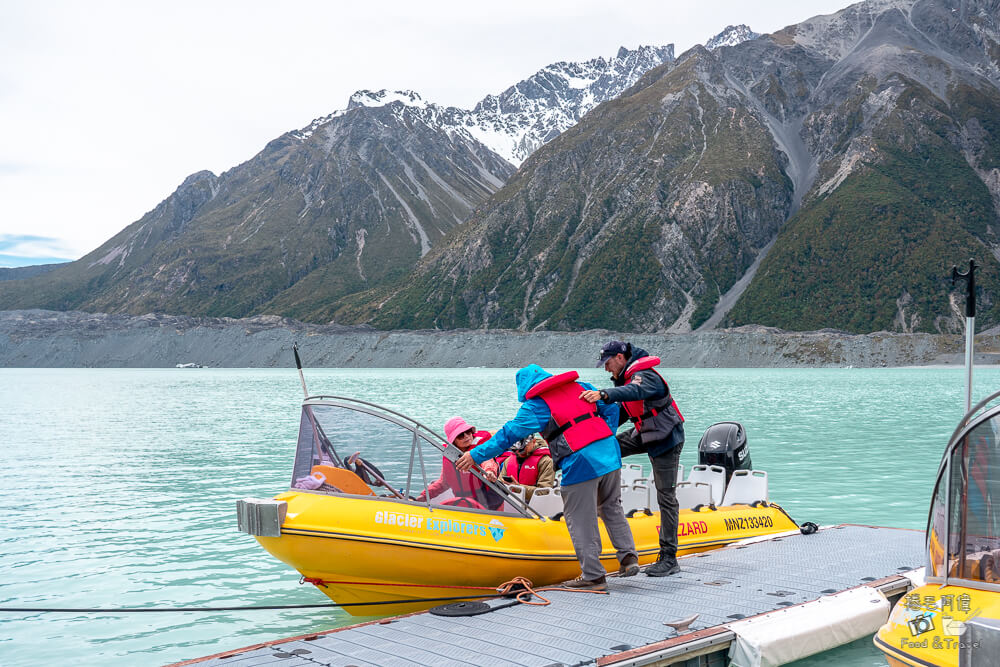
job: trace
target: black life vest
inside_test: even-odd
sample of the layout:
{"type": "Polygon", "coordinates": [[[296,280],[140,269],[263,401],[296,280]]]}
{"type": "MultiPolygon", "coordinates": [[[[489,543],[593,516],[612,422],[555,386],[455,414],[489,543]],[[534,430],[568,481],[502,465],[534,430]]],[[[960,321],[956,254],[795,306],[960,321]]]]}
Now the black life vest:
{"type": "Polygon", "coordinates": [[[676,416],[670,415],[672,423],[670,429],[677,423],[682,423],[684,419],[670,393],[669,386],[666,381],[655,368],[662,360],[658,357],[646,356],[638,359],[626,368],[624,374],[624,384],[629,383],[635,374],[644,370],[652,370],[663,382],[666,392],[666,396],[658,398],[623,402],[622,405],[638,432],[643,430],[643,420],[649,420],[662,413],[669,412],[671,408],[676,416]]]}

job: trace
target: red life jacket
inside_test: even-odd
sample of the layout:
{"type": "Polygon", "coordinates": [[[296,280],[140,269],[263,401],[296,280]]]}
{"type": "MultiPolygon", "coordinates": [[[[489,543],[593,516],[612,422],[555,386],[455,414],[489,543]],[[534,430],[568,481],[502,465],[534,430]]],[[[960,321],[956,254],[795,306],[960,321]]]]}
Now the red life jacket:
{"type": "Polygon", "coordinates": [[[660,399],[651,400],[659,405],[650,405],[647,409],[646,400],[639,400],[623,402],[623,407],[638,431],[642,429],[642,420],[654,417],[667,406],[672,406],[680,421],[685,421],[669,391],[669,386],[664,378],[653,368],[661,363],[660,357],[645,356],[635,361],[625,369],[624,380],[626,385],[636,373],[643,370],[652,370],[663,382],[667,390],[667,395],[660,399]]]}
{"type": "Polygon", "coordinates": [[[470,472],[458,471],[448,457],[443,457],[441,475],[438,480],[430,485],[429,489],[431,498],[448,489],[452,490],[455,495],[461,497],[475,496],[477,491],[484,486],[482,482],[470,472]]]}
{"type": "Polygon", "coordinates": [[[575,452],[596,441],[612,435],[610,427],[598,413],[595,406],[579,398],[579,394],[587,389],[575,381],[580,377],[575,370],[552,376],[532,386],[525,395],[528,399],[537,397],[542,399],[550,409],[552,419],[555,423],[555,428],[542,434],[550,443],[559,435],[563,435],[570,449],[575,452]]]}
{"type": "Polygon", "coordinates": [[[513,478],[518,484],[532,486],[536,486],[538,479],[538,464],[542,457],[551,455],[549,449],[544,447],[539,447],[520,463],[515,453],[510,451],[506,452],[496,459],[500,465],[506,464],[503,469],[503,473],[513,478]]]}
{"type": "MultiPolygon", "coordinates": [[[[428,486],[428,493],[432,498],[449,489],[458,497],[470,497],[477,496],[482,489],[486,488],[484,483],[470,472],[458,471],[448,457],[444,456],[442,460],[442,471],[439,479],[428,486]]],[[[474,435],[476,447],[493,436],[489,431],[477,431],[474,435]]]]}

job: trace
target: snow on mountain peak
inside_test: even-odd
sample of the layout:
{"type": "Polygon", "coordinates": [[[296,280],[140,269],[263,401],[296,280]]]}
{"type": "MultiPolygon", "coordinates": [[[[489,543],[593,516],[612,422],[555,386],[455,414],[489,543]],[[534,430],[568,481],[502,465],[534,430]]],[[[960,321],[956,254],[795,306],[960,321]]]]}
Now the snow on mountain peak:
{"type": "Polygon", "coordinates": [[[360,90],[351,95],[346,108],[334,112],[326,116],[315,119],[306,127],[291,133],[295,137],[302,141],[307,139],[321,126],[341,116],[354,109],[366,107],[370,108],[387,106],[394,103],[399,102],[406,107],[425,110],[436,106],[425,101],[418,93],[409,90],[401,91],[391,91],[382,89],[377,91],[360,90]]]}
{"type": "Polygon", "coordinates": [[[386,106],[395,102],[400,102],[404,105],[422,108],[426,108],[427,104],[418,93],[409,90],[401,91],[389,91],[384,88],[378,91],[359,90],[350,97],[347,110],[362,107],[377,107],[386,106]]]}
{"type": "Polygon", "coordinates": [[[584,62],[560,62],[549,65],[497,95],[488,95],[471,110],[439,106],[424,100],[414,91],[359,90],[351,96],[346,109],[315,120],[309,126],[290,134],[302,141],[308,140],[320,126],[359,108],[383,107],[398,102],[403,106],[395,113],[418,118],[430,125],[441,128],[453,136],[461,135],[478,141],[513,165],[518,165],[536,149],[576,123],[586,113],[599,104],[619,96],[651,68],[674,60],[674,48],[671,44],[663,46],[640,46],[633,50],[621,47],[613,58],[600,57],[584,62]]]}
{"type": "Polygon", "coordinates": [[[632,51],[622,46],[611,59],[600,57],[584,62],[557,62],[546,67],[497,95],[489,95],[478,103],[471,112],[466,112],[465,129],[478,140],[513,164],[518,165],[537,148],[572,126],[584,115],[598,104],[617,97],[649,70],[663,63],[675,60],[673,44],[664,46],[641,46],[632,51]]]}
{"type": "Polygon", "coordinates": [[[727,46],[734,46],[745,41],[755,39],[761,35],[753,31],[744,23],[739,25],[730,25],[706,42],[705,47],[708,50],[713,50],[720,47],[727,46]]]}

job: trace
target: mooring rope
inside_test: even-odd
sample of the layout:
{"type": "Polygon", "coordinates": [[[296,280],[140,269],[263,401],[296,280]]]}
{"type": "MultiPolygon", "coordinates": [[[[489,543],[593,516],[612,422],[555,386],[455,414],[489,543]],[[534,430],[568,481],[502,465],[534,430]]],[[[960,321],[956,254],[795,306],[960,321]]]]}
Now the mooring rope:
{"type": "Polygon", "coordinates": [[[398,599],[367,602],[275,605],[228,606],[214,607],[155,607],[141,608],[129,607],[107,608],[53,608],[31,607],[0,607],[0,612],[37,613],[118,613],[181,612],[266,610],[276,610],[306,608],[343,607],[396,604],[448,601],[459,601],[474,598],[491,598],[496,597],[496,593],[488,595],[481,595],[454,597],[425,598],[402,601],[398,599]]]}
{"type": "MultiPolygon", "coordinates": [[[[300,584],[308,583],[325,587],[329,584],[363,586],[405,587],[424,588],[442,588],[472,590],[491,590],[503,597],[513,596],[524,604],[543,606],[550,604],[548,599],[539,594],[539,591],[560,591],[585,593],[608,594],[606,590],[579,589],[556,586],[550,586],[534,588],[532,582],[524,577],[516,577],[496,587],[435,584],[429,584],[328,580],[303,576],[300,580],[300,584]],[[531,600],[532,596],[538,597],[541,602],[531,600]]],[[[472,597],[496,597],[494,595],[472,597]]]]}
{"type": "Polygon", "coordinates": [[[567,588],[554,586],[534,588],[531,581],[523,577],[517,577],[497,587],[399,583],[326,580],[302,576],[299,584],[308,583],[324,587],[328,584],[393,586],[431,588],[444,588],[491,591],[487,594],[444,597],[384,600],[367,602],[269,605],[195,607],[117,607],[99,608],[17,607],[0,607],[0,612],[19,613],[169,613],[272,610],[369,606],[401,604],[414,604],[430,602],[454,602],[466,600],[513,596],[518,602],[528,605],[544,606],[550,604],[550,600],[540,595],[538,591],[560,591],[607,594],[607,591],[567,588]],[[538,601],[532,600],[533,595],[538,601]]]}

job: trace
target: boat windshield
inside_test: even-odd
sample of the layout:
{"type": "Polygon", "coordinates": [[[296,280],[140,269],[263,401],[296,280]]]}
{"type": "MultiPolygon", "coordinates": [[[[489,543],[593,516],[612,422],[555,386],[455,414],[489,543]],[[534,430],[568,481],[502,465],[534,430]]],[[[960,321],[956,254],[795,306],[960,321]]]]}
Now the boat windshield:
{"type": "Polygon", "coordinates": [[[1000,500],[1000,409],[994,409],[982,415],[963,431],[946,452],[939,474],[928,520],[927,535],[928,561],[928,578],[944,580],[962,579],[982,587],[994,584],[1000,589],[1000,515],[997,511],[997,504],[1000,500]]]}
{"type": "Polygon", "coordinates": [[[487,481],[479,472],[461,473],[453,466],[460,453],[454,446],[447,446],[442,438],[414,420],[385,408],[353,399],[320,396],[307,399],[303,405],[291,487],[335,495],[375,496],[394,499],[406,503],[509,514],[529,515],[522,502],[507,492],[502,484],[487,481]]]}

